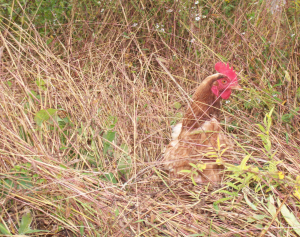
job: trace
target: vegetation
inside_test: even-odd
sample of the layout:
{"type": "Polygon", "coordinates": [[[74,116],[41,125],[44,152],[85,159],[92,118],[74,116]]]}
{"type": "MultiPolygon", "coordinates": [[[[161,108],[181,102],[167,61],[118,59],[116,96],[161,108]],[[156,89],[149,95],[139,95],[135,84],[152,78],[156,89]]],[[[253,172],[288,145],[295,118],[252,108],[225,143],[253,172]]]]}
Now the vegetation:
{"type": "MultiPolygon", "coordinates": [[[[300,236],[300,118],[299,114],[300,90],[299,72],[300,52],[300,1],[292,0],[271,13],[266,1],[211,0],[187,1],[166,0],[140,1],[62,1],[22,0],[8,1],[0,0],[0,89],[0,170],[1,174],[0,185],[0,234],[5,235],[60,236],[300,236]],[[191,179],[183,182],[169,180],[161,165],[164,146],[169,143],[171,126],[179,121],[193,92],[202,79],[214,72],[214,64],[219,61],[228,62],[237,71],[244,91],[239,92],[223,103],[223,126],[236,142],[235,156],[239,162],[226,165],[228,171],[221,186],[197,185],[191,179]]],[[[222,149],[221,143],[219,149],[209,155],[220,156],[222,149]]]]}

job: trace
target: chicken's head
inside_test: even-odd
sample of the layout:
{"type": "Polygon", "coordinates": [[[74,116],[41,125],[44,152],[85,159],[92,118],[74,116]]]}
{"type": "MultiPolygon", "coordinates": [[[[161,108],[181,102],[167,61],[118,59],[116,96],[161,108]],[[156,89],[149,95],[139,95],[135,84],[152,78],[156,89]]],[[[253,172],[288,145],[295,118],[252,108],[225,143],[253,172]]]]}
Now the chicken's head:
{"type": "Polygon", "coordinates": [[[232,88],[233,89],[242,90],[241,86],[238,83],[237,76],[233,68],[230,68],[228,63],[227,65],[221,62],[219,62],[215,64],[215,68],[218,72],[223,74],[228,77],[226,77],[222,78],[214,82],[214,83],[211,89],[213,93],[217,96],[221,96],[222,99],[227,99],[230,97],[232,88]]]}

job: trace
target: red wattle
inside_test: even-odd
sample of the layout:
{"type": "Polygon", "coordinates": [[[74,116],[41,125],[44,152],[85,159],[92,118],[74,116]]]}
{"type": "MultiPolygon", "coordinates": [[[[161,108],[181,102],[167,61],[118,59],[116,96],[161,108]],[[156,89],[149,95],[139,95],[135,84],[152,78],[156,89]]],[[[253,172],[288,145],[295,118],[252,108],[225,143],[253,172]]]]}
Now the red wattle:
{"type": "Polygon", "coordinates": [[[231,93],[231,89],[227,89],[221,93],[221,95],[222,99],[228,99],[230,97],[231,93]]]}
{"type": "MultiPolygon", "coordinates": [[[[231,89],[226,89],[225,91],[221,92],[221,95],[220,95],[222,99],[228,99],[230,97],[231,93],[231,89]]],[[[217,86],[212,86],[212,87],[211,89],[214,94],[218,97],[220,92],[219,91],[217,86]]]]}

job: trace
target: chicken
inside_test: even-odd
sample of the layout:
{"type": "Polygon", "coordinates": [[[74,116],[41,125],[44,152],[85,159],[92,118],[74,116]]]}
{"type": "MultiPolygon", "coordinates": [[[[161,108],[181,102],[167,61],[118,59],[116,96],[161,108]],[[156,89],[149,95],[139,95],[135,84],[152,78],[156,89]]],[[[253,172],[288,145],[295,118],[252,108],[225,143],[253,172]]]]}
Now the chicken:
{"type": "Polygon", "coordinates": [[[226,64],[220,62],[215,65],[215,69],[219,72],[204,79],[201,84],[196,90],[193,96],[190,104],[181,123],[177,124],[173,129],[172,140],[165,150],[164,161],[165,167],[169,172],[170,178],[177,178],[186,177],[187,174],[179,171],[193,169],[189,163],[198,164],[204,164],[202,171],[197,170],[197,174],[192,177],[197,183],[218,182],[222,181],[222,171],[225,166],[216,163],[216,158],[207,157],[207,153],[221,148],[224,152],[222,156],[232,151],[233,145],[232,140],[223,133],[218,119],[220,114],[221,99],[227,99],[231,96],[231,91],[235,89],[241,90],[242,89],[238,83],[235,71],[226,64]]]}

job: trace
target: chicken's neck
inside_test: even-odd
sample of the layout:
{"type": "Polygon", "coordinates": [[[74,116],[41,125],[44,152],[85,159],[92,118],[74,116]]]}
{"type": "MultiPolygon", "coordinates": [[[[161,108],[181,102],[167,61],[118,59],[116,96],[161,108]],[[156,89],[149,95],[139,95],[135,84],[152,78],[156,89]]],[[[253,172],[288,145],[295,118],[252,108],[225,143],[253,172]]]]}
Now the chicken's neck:
{"type": "Polygon", "coordinates": [[[187,130],[195,129],[201,126],[205,121],[209,120],[213,117],[218,117],[220,113],[220,102],[221,98],[217,98],[212,92],[210,83],[208,84],[204,84],[200,85],[194,94],[192,98],[192,101],[189,106],[185,114],[185,116],[182,123],[182,131],[187,130]]]}

